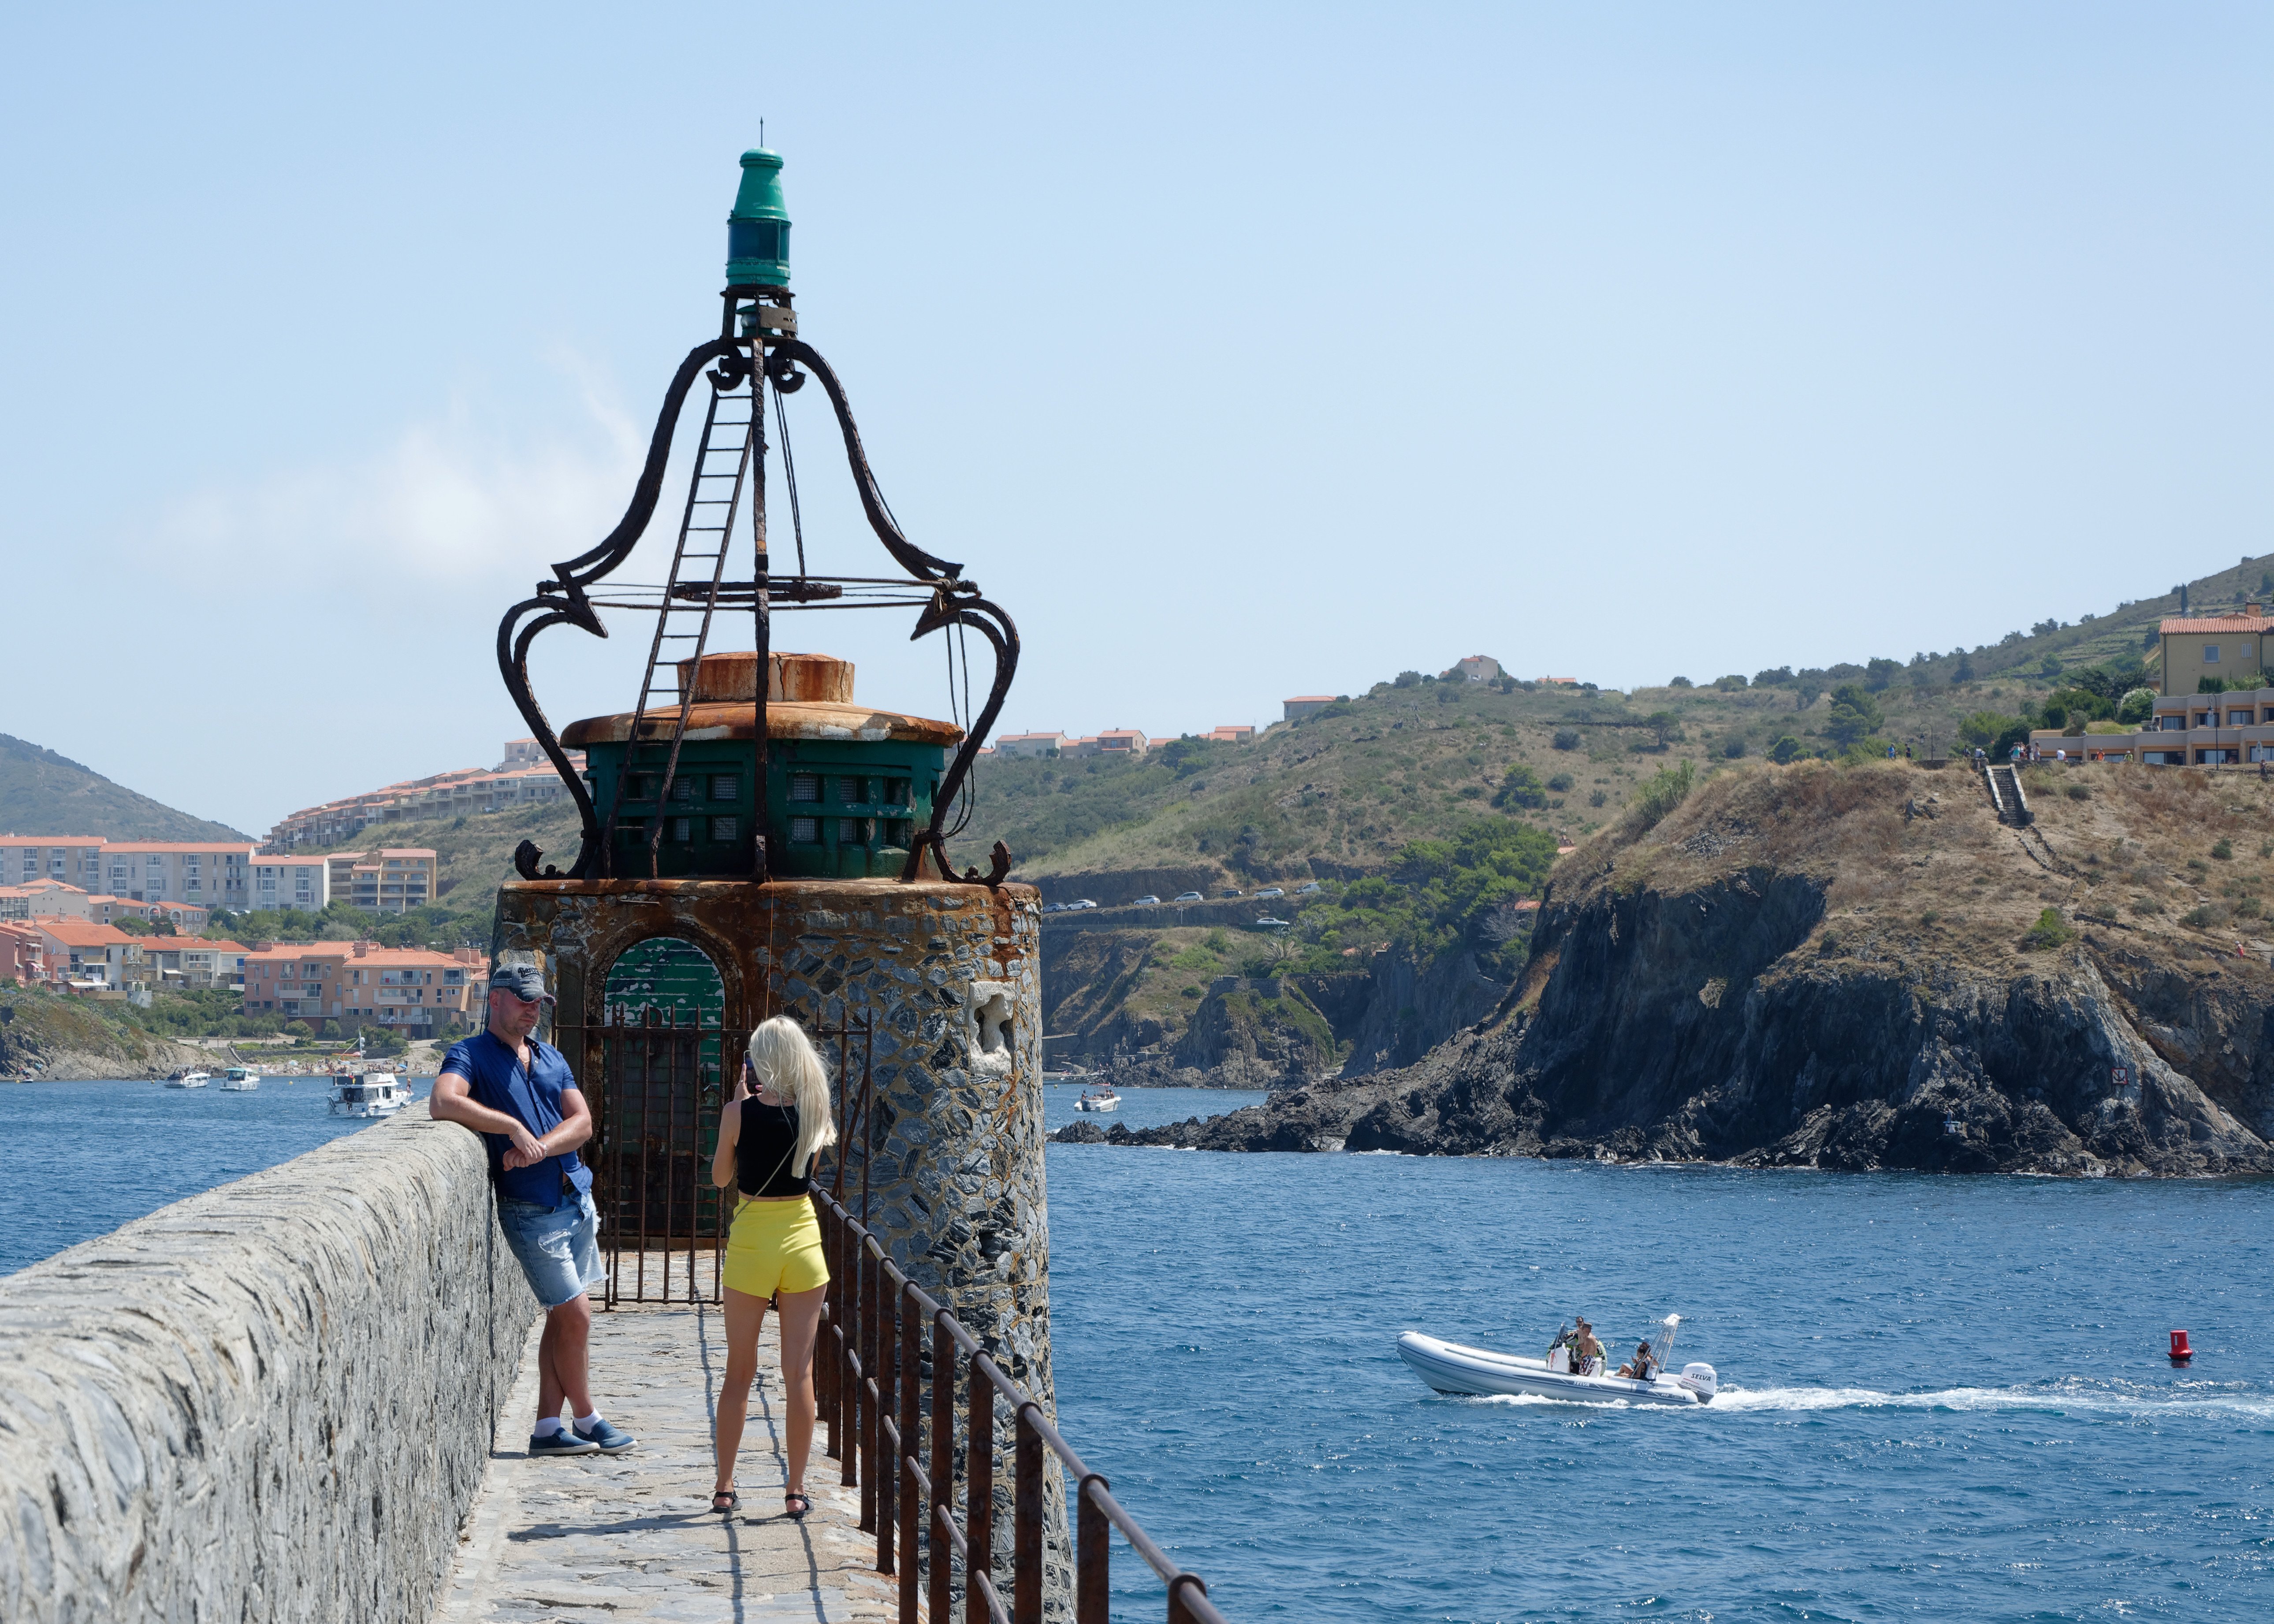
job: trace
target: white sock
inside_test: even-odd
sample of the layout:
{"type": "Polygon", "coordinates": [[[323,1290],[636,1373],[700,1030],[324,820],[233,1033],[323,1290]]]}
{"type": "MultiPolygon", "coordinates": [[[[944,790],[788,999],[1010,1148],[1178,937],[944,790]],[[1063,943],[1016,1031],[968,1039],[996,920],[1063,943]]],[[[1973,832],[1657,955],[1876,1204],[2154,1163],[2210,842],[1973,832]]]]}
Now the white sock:
{"type": "Polygon", "coordinates": [[[602,1418],[597,1408],[593,1412],[577,1417],[576,1423],[578,1429],[589,1432],[594,1429],[602,1418]]]}
{"type": "Polygon", "coordinates": [[[537,1424],[534,1435],[539,1438],[550,1437],[561,1432],[564,1425],[558,1415],[542,1418],[537,1424]]]}

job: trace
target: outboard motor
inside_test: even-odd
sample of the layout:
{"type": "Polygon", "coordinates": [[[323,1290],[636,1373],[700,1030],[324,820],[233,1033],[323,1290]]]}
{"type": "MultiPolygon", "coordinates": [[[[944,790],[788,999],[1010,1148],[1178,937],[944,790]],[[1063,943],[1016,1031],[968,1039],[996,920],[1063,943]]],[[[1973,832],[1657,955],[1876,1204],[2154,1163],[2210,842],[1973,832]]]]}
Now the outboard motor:
{"type": "Polygon", "coordinates": [[[1717,1373],[1712,1365],[1698,1361],[1685,1365],[1676,1380],[1678,1384],[1696,1396],[1701,1403],[1710,1402],[1718,1391],[1717,1373]]]}

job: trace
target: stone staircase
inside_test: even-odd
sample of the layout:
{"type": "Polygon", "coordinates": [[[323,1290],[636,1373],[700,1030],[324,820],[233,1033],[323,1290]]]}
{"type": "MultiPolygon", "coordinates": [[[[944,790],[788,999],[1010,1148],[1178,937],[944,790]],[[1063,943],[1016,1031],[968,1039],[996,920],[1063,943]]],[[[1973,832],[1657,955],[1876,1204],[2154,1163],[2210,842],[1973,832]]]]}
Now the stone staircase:
{"type": "Polygon", "coordinates": [[[1984,781],[1992,806],[2000,823],[2016,828],[2026,827],[2033,822],[2034,815],[2029,806],[2016,768],[2011,765],[1991,764],[1985,770],[1984,781]]]}

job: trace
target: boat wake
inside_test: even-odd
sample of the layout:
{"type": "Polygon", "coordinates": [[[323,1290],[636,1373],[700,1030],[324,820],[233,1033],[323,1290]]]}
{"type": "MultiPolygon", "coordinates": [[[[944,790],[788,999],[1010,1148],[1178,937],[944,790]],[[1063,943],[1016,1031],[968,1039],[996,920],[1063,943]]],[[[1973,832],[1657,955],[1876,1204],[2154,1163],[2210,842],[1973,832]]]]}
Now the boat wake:
{"type": "MultiPolygon", "coordinates": [[[[1724,1384],[1706,1410],[1710,1411],[1799,1412],[1877,1409],[1972,1413],[2005,1411],[2115,1417],[2210,1416],[2274,1423],[2274,1392],[2258,1385],[2199,1383],[2153,1387],[2128,1383],[2069,1380],[2044,1384],[2000,1387],[1960,1387],[1915,1393],[1891,1393],[1860,1387],[1775,1387],[1755,1389],[1724,1384]]],[[[1547,1404],[1557,1402],[1527,1395],[1494,1395],[1466,1402],[1524,1405],[1547,1404]]],[[[1621,1402],[1588,1407],[1629,1409],[1621,1402]]]]}

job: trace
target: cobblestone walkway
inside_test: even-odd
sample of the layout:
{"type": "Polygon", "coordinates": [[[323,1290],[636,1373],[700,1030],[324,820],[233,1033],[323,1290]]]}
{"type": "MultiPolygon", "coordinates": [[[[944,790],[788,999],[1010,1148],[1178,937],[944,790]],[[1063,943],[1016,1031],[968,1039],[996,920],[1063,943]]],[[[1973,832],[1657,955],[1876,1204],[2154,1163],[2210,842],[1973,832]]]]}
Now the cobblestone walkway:
{"type": "Polygon", "coordinates": [[[641,1440],[629,1454],[531,1461],[524,1454],[536,1402],[535,1331],[525,1349],[519,1380],[496,1428],[491,1459],[435,1623],[668,1620],[701,1624],[825,1624],[892,1618],[892,1581],[872,1572],[873,1541],[857,1532],[858,1492],[837,1486],[838,1464],[817,1453],[806,1477],[815,1509],[802,1523],[780,1516],[785,1466],[779,1427],[781,1396],[773,1319],[769,1315],[736,1477],[743,1507],[731,1519],[710,1514],[712,1417],[725,1355],[722,1316],[710,1306],[629,1307],[595,1314],[592,1354],[595,1395],[606,1416],[641,1440]]]}

